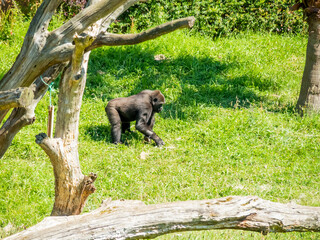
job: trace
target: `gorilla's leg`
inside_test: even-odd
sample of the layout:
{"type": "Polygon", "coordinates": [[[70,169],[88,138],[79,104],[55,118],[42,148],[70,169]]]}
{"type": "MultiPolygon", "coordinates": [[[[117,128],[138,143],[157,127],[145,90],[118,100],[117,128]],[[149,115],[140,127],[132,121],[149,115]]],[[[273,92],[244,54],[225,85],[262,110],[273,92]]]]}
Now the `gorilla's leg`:
{"type": "Polygon", "coordinates": [[[109,107],[108,106],[106,110],[108,118],[111,125],[111,135],[113,143],[118,144],[116,143],[121,143],[120,138],[121,140],[121,120],[120,116],[118,112],[115,108],[109,107]]]}
{"type": "MultiPolygon", "coordinates": [[[[153,131],[153,127],[155,123],[155,117],[153,112],[147,124],[147,126],[148,130],[153,131]]],[[[149,138],[146,134],[144,138],[144,139],[146,142],[150,142],[151,141],[150,136],[149,138]]]]}

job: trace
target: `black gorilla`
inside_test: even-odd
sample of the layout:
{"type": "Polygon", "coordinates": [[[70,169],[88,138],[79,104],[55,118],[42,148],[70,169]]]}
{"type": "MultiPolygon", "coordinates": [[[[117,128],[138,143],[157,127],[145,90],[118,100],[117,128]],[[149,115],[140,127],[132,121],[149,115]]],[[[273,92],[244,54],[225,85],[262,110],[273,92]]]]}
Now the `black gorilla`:
{"type": "Polygon", "coordinates": [[[150,139],[154,140],[157,146],[165,145],[161,138],[157,136],[155,132],[153,132],[153,127],[155,123],[155,113],[161,112],[163,108],[162,106],[165,102],[164,95],[158,90],[145,90],[132,96],[110,100],[105,110],[107,114],[109,121],[111,125],[111,134],[113,143],[117,144],[122,142],[120,141],[121,135],[121,131],[123,134],[126,130],[130,131],[130,121],[136,121],[136,129],[145,135],[145,140],[150,141],[150,139]]]}

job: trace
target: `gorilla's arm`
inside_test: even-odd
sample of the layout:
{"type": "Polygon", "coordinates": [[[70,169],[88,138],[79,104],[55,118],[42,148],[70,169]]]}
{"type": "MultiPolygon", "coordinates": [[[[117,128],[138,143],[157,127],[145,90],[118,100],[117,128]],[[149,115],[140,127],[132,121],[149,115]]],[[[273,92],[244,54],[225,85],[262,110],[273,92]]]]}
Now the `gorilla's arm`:
{"type": "Polygon", "coordinates": [[[136,129],[145,135],[145,136],[154,140],[157,146],[161,146],[165,144],[164,143],[160,137],[152,130],[152,128],[154,124],[154,115],[153,113],[151,117],[150,115],[149,125],[147,120],[148,118],[148,113],[144,112],[140,114],[136,122],[136,129]]]}

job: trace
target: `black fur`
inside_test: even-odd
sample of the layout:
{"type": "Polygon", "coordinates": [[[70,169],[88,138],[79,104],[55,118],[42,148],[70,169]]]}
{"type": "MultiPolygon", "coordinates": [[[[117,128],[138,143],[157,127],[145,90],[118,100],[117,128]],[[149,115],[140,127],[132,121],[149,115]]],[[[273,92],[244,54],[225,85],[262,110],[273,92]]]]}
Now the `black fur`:
{"type": "Polygon", "coordinates": [[[155,123],[155,118],[154,114],[157,112],[161,112],[163,108],[162,106],[165,102],[165,99],[162,93],[158,90],[153,91],[151,90],[145,90],[132,96],[110,100],[105,110],[107,114],[109,121],[111,125],[111,134],[113,143],[117,144],[121,142],[121,131],[123,134],[126,130],[130,131],[130,121],[136,121],[136,129],[145,135],[145,140],[150,141],[150,139],[154,140],[157,146],[165,145],[161,138],[157,136],[155,132],[153,132],[153,127],[155,123]]]}

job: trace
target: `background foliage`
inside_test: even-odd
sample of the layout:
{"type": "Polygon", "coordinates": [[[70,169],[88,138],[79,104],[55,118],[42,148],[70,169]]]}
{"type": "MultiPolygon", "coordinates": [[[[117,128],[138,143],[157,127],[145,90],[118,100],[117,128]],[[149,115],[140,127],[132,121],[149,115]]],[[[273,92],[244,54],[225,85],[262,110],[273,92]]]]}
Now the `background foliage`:
{"type": "Polygon", "coordinates": [[[199,32],[206,35],[214,37],[223,36],[248,30],[259,31],[283,33],[298,33],[305,31],[306,27],[301,12],[297,13],[292,13],[288,10],[297,1],[293,0],[231,0],[208,0],[204,1],[192,0],[153,0],[142,2],[134,6],[122,15],[115,27],[115,31],[130,31],[149,27],[155,24],[162,23],[166,20],[170,20],[190,16],[195,16],[197,20],[193,29],[194,32],[199,32]]]}
{"type": "MultiPolygon", "coordinates": [[[[162,23],[169,20],[190,16],[195,16],[197,20],[192,31],[213,37],[225,36],[249,30],[252,31],[284,33],[301,33],[307,30],[306,24],[303,20],[302,12],[290,12],[289,8],[295,3],[295,0],[257,0],[207,0],[203,1],[193,0],[177,0],[173,1],[167,0],[150,0],[140,2],[129,9],[113,25],[113,32],[132,32],[150,27],[154,25],[162,23]]],[[[85,0],[65,0],[59,9],[66,19],[72,17],[84,7],[87,1],[85,0]]],[[[13,24],[17,22],[17,18],[9,17],[7,13],[0,12],[0,40],[10,38],[12,34],[13,24]]],[[[19,9],[14,9],[23,13],[25,17],[32,17],[36,9],[40,4],[42,0],[26,0],[28,1],[17,0],[15,6],[19,9]]],[[[12,7],[8,11],[12,13],[12,7]]]]}

